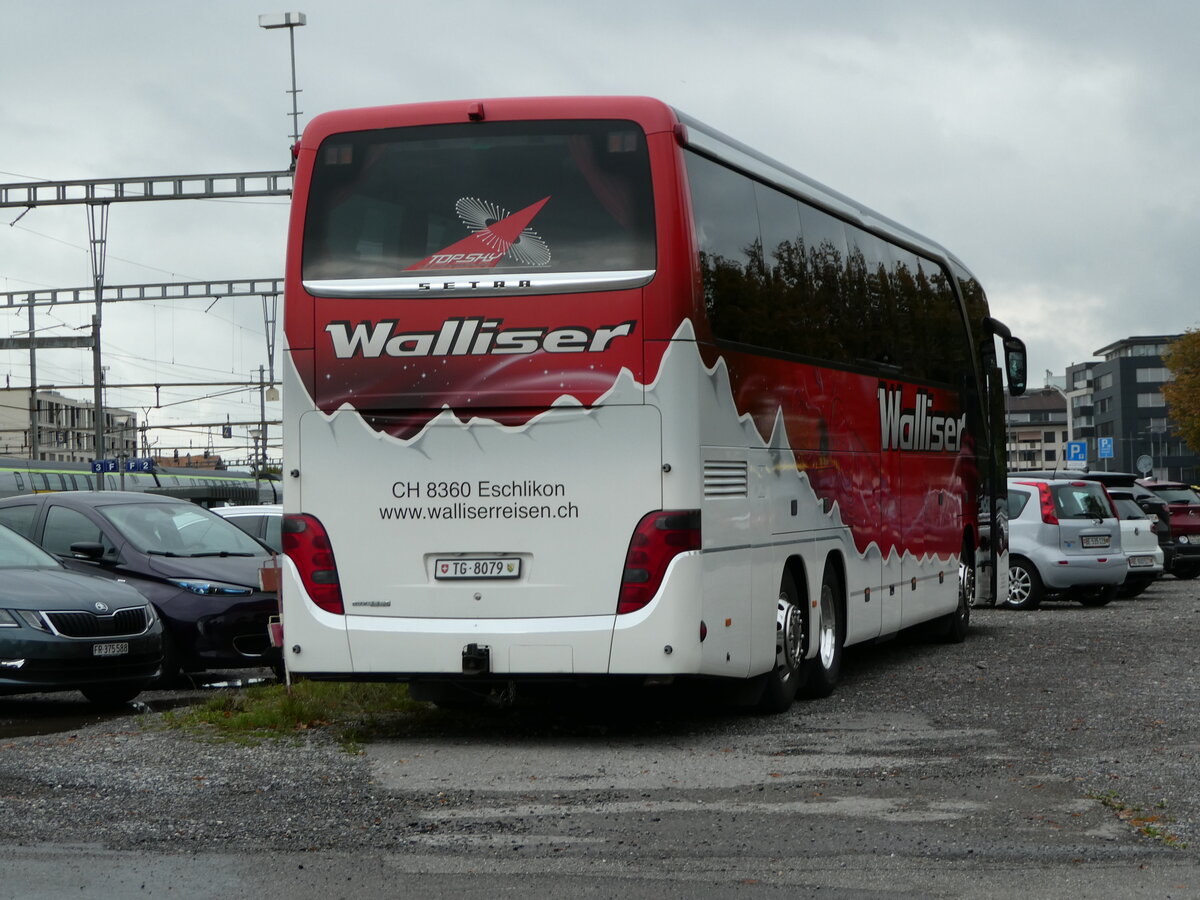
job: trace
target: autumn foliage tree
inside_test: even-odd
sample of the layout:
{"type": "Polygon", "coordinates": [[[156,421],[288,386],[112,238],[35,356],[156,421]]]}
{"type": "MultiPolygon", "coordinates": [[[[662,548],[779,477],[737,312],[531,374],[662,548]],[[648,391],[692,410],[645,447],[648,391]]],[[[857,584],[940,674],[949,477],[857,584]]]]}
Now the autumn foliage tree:
{"type": "Polygon", "coordinates": [[[1162,392],[1170,408],[1170,415],[1176,424],[1177,432],[1194,451],[1200,452],[1200,328],[1187,332],[1169,345],[1163,355],[1163,362],[1173,375],[1173,381],[1163,385],[1162,392]]]}

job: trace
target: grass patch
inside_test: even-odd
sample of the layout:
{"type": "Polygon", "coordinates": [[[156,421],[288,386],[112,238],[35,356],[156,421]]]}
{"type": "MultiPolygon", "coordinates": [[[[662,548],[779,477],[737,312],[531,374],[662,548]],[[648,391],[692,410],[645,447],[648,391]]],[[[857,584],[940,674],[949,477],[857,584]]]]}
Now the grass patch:
{"type": "Polygon", "coordinates": [[[203,703],[185,710],[164,712],[163,719],[168,726],[242,743],[257,743],[269,739],[288,738],[312,729],[325,729],[349,751],[378,732],[392,726],[397,718],[425,713],[430,709],[427,704],[409,699],[407,686],[400,684],[348,683],[297,681],[289,691],[283,684],[254,685],[244,689],[224,691],[203,703]]]}
{"type": "MultiPolygon", "coordinates": [[[[1094,794],[1090,796],[1115,813],[1118,818],[1147,838],[1178,849],[1185,849],[1188,845],[1169,830],[1172,820],[1163,813],[1152,813],[1130,805],[1124,801],[1112,791],[1101,794],[1094,794]]],[[[1155,808],[1165,810],[1166,805],[1165,801],[1159,801],[1155,808]]]]}

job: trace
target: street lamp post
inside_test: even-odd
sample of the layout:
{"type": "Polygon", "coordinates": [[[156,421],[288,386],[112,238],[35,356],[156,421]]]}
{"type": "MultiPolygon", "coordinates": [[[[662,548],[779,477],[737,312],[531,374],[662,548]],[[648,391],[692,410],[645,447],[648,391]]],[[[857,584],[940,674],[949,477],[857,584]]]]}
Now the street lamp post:
{"type": "Polygon", "coordinates": [[[296,73],[294,39],[295,28],[306,25],[306,17],[304,13],[298,12],[289,12],[280,14],[268,14],[260,15],[258,20],[260,28],[269,29],[288,28],[291,69],[291,85],[293,130],[293,147],[299,140],[298,118],[300,114],[298,110],[298,90],[296,84],[296,73]]]}

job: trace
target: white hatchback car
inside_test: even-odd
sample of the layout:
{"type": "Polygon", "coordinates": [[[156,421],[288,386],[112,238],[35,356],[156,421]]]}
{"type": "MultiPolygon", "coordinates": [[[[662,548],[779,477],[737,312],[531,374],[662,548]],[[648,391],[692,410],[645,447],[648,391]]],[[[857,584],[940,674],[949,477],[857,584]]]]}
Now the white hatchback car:
{"type": "Polygon", "coordinates": [[[1109,489],[1110,497],[1120,518],[1122,548],[1126,556],[1129,568],[1126,578],[1118,590],[1118,596],[1128,598],[1139,595],[1164,573],[1164,553],[1155,534],[1152,521],[1135,500],[1132,491],[1114,487],[1109,489]]]}
{"type": "Polygon", "coordinates": [[[243,531],[265,544],[276,553],[282,552],[281,526],[282,522],[282,504],[267,504],[219,507],[215,508],[211,511],[228,520],[243,531]]]}
{"type": "Polygon", "coordinates": [[[1113,599],[1129,571],[1118,516],[1103,486],[1095,481],[1034,477],[1026,478],[1016,474],[1008,478],[1008,505],[1010,536],[1010,584],[1007,600],[1002,603],[1010,608],[1029,609],[1037,607],[1046,597],[1060,595],[1088,606],[1101,606],[1113,599]]]}

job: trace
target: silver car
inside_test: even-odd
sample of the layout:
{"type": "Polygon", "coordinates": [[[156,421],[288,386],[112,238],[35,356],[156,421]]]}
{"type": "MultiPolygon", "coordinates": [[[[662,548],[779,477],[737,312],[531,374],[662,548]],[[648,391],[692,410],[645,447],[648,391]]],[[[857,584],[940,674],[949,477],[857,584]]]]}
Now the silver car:
{"type": "Polygon", "coordinates": [[[1010,573],[1008,598],[1003,605],[1021,609],[1033,609],[1051,595],[1074,599],[1087,606],[1101,606],[1113,599],[1128,573],[1128,562],[1121,543],[1121,529],[1117,514],[1103,486],[1095,481],[1022,477],[1016,474],[1008,478],[1008,502],[1010,533],[1010,573]]]}
{"type": "Polygon", "coordinates": [[[229,506],[212,508],[213,512],[226,519],[248,534],[265,544],[275,553],[282,553],[282,504],[267,504],[263,505],[229,506]]]}
{"type": "Polygon", "coordinates": [[[1109,495],[1120,517],[1122,547],[1129,567],[1127,577],[1117,592],[1119,597],[1128,598],[1138,596],[1164,573],[1164,553],[1153,530],[1153,522],[1138,504],[1130,490],[1115,487],[1109,489],[1109,495]]]}

